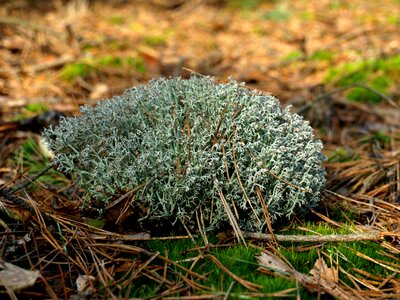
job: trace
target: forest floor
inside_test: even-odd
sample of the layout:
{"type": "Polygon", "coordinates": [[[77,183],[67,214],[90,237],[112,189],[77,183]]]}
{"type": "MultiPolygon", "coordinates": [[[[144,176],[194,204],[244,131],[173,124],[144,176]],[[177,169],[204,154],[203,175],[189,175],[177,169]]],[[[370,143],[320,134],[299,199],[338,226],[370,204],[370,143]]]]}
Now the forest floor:
{"type": "Polygon", "coordinates": [[[399,299],[400,293],[400,2],[396,0],[368,1],[358,0],[316,1],[204,0],[98,1],[19,1],[0,1],[0,297],[41,299],[48,298],[58,299],[146,298],[191,299],[266,298],[298,297],[314,299],[323,295],[343,299],[399,299]],[[213,76],[223,83],[230,77],[248,86],[274,95],[308,120],[323,143],[326,157],[327,183],[320,206],[308,214],[307,220],[296,218],[286,225],[269,232],[272,236],[246,236],[247,245],[238,245],[229,232],[193,241],[187,235],[160,237],[155,233],[132,232],[127,228],[108,226],[81,211],[81,193],[70,178],[52,169],[48,170],[49,159],[39,141],[43,127],[57,122],[60,115],[79,115],[79,106],[95,105],[98,100],[120,94],[127,88],[161,76],[180,76],[187,78],[194,73],[213,76]],[[312,235],[316,240],[298,241],[301,235],[312,235]],[[282,241],[289,233],[293,240],[282,241]]]}

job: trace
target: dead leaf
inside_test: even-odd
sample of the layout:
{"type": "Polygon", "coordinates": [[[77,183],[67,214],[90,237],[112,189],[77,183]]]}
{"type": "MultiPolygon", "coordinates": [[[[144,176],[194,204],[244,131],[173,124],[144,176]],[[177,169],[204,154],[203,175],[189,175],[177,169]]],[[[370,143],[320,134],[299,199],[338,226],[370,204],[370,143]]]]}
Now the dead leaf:
{"type": "Polygon", "coordinates": [[[77,279],[76,280],[77,291],[80,293],[86,291],[92,284],[92,283],[95,279],[95,277],[90,275],[79,275],[77,279]]]}
{"type": "Polygon", "coordinates": [[[310,271],[310,275],[311,273],[315,279],[324,281],[327,283],[338,283],[338,270],[334,268],[329,268],[325,262],[323,258],[318,258],[315,263],[313,268],[310,271]]]}
{"type": "Polygon", "coordinates": [[[314,276],[310,276],[295,270],[281,259],[274,254],[266,250],[264,250],[258,258],[258,261],[260,266],[259,270],[262,271],[272,272],[273,275],[295,280],[301,284],[311,292],[320,292],[327,293],[338,299],[365,299],[363,296],[352,293],[338,283],[338,272],[333,268],[328,268],[323,259],[318,259],[310,272],[314,276]]]}
{"type": "Polygon", "coordinates": [[[0,259],[0,268],[4,270],[0,270],[0,286],[6,286],[14,291],[17,291],[33,286],[37,279],[40,275],[39,271],[34,271],[26,270],[10,263],[5,262],[0,259]]]}
{"type": "Polygon", "coordinates": [[[278,257],[270,252],[264,250],[258,258],[258,262],[261,267],[267,269],[267,270],[272,272],[277,275],[283,277],[293,278],[295,274],[293,269],[278,257]]]}

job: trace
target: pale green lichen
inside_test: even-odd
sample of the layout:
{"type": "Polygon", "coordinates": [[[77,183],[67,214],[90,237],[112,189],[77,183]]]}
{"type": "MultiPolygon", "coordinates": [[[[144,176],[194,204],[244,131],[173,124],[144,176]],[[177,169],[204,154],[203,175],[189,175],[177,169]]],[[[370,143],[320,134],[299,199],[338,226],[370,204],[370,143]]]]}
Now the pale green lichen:
{"type": "Polygon", "coordinates": [[[321,163],[326,159],[321,152],[322,143],[314,138],[312,128],[299,115],[290,113],[288,108],[282,109],[277,99],[272,96],[249,90],[234,81],[224,84],[217,83],[211,78],[194,76],[187,80],[178,78],[153,80],[146,84],[129,89],[122,95],[98,103],[96,107],[82,107],[82,116],[63,119],[58,127],[46,129],[43,136],[49,148],[54,154],[53,163],[59,170],[76,175],[79,186],[85,190],[87,198],[103,201],[105,207],[111,200],[141,185],[136,194],[134,202],[138,209],[146,213],[143,217],[148,220],[163,219],[174,221],[180,219],[189,223],[195,219],[195,214],[201,210],[208,231],[228,222],[228,217],[220,198],[222,193],[236,216],[240,227],[247,230],[261,230],[266,223],[259,195],[263,197],[273,223],[281,217],[290,217],[295,211],[314,206],[325,183],[325,171],[321,163]]]}

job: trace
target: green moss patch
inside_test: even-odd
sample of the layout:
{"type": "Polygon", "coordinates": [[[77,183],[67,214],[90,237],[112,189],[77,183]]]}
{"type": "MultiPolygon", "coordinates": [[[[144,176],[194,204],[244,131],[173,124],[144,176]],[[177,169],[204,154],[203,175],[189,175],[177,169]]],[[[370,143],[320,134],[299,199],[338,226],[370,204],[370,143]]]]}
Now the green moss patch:
{"type": "MultiPolygon", "coordinates": [[[[358,83],[365,84],[379,92],[383,93],[387,93],[390,89],[400,78],[400,56],[395,56],[388,58],[383,58],[366,60],[350,63],[346,63],[330,69],[325,79],[326,83],[332,83],[336,86],[343,87],[353,85],[358,83]]],[[[347,94],[347,98],[350,100],[362,102],[377,103],[381,101],[382,97],[377,93],[366,88],[360,87],[352,87],[347,94]]]]}

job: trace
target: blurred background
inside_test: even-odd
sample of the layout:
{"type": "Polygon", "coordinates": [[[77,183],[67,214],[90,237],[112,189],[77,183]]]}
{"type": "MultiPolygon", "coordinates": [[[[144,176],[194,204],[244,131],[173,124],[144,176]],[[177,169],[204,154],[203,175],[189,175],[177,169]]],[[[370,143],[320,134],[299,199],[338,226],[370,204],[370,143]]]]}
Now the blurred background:
{"type": "Polygon", "coordinates": [[[188,77],[193,72],[214,76],[223,82],[230,76],[239,81],[247,82],[251,87],[274,94],[284,102],[307,101],[327,90],[343,87],[343,94],[350,100],[365,103],[377,103],[382,101],[382,95],[362,87],[346,87],[355,83],[368,84],[372,89],[398,99],[400,71],[400,2],[396,0],[369,1],[361,0],[312,1],[306,0],[195,0],[103,1],[73,0],[69,1],[16,0],[0,2],[0,117],[2,121],[21,118],[45,110],[55,110],[66,113],[76,113],[79,105],[92,103],[96,100],[120,93],[127,88],[155,77],[176,76],[188,77]]]}

